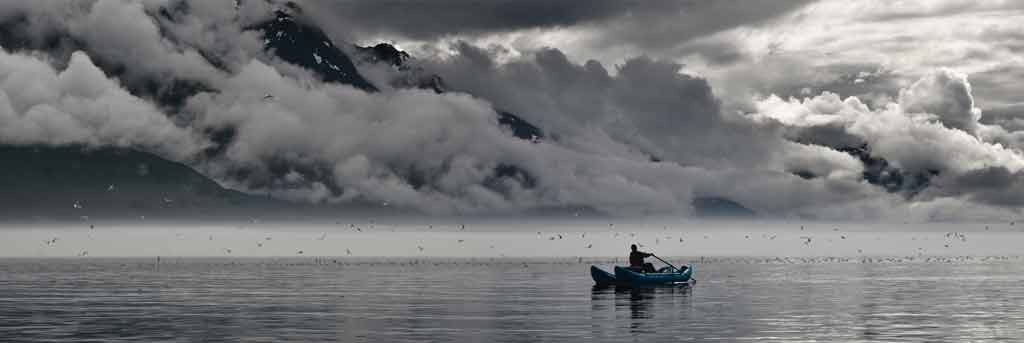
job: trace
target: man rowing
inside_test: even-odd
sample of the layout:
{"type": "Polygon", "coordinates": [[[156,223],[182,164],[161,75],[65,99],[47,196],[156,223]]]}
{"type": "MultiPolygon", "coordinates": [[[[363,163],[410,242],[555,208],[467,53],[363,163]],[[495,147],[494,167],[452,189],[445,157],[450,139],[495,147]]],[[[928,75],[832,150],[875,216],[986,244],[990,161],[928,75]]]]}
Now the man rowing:
{"type": "Polygon", "coordinates": [[[653,256],[653,254],[639,251],[636,244],[631,244],[631,251],[629,257],[630,268],[644,273],[652,273],[656,272],[656,271],[652,263],[645,263],[644,260],[645,258],[653,256]]]}

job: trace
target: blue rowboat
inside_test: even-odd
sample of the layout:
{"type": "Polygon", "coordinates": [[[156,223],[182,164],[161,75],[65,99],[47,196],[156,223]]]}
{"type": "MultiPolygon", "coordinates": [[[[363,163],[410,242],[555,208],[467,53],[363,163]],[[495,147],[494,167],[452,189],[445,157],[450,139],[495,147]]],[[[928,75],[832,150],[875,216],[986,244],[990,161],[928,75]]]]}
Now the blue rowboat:
{"type": "Polygon", "coordinates": [[[613,285],[622,286],[645,285],[664,285],[686,283],[691,280],[693,269],[692,265],[689,265],[680,272],[667,267],[662,269],[657,273],[646,273],[638,272],[628,268],[619,266],[614,266],[614,274],[605,271],[595,266],[591,266],[591,276],[597,285],[613,285]]]}

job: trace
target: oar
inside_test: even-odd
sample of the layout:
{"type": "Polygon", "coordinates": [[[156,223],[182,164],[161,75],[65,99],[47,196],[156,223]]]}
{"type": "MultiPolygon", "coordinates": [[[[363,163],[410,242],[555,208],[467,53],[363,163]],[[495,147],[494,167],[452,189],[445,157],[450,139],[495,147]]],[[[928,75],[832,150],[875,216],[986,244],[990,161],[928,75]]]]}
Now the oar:
{"type": "Polygon", "coordinates": [[[678,272],[682,272],[681,270],[670,263],[653,254],[650,255],[655,258],[669,266],[676,270],[678,272]]]}

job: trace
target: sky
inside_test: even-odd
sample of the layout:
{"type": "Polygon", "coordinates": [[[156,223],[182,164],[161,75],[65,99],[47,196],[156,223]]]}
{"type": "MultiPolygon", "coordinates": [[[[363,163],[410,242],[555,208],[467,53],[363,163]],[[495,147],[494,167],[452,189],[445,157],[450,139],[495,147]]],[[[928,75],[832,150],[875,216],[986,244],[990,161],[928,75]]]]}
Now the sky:
{"type": "Polygon", "coordinates": [[[263,46],[265,37],[251,27],[271,19],[282,1],[58,0],[0,3],[0,25],[16,33],[0,53],[0,143],[129,147],[184,163],[225,186],[296,202],[343,204],[357,201],[381,203],[438,216],[529,213],[537,208],[587,209],[616,216],[694,215],[694,198],[726,198],[767,217],[835,220],[980,221],[1016,219],[1024,202],[1024,55],[1024,2],[1007,0],[796,1],[562,0],[479,1],[300,0],[297,21],[323,29],[335,45],[356,56],[349,44],[391,43],[414,56],[404,68],[356,59],[358,72],[380,89],[376,92],[321,81],[310,71],[277,58],[263,46]],[[497,123],[497,110],[508,111],[539,127],[546,135],[535,142],[518,139],[497,123]],[[178,107],[162,103],[145,87],[170,88],[174,82],[203,85],[178,107]],[[215,144],[207,133],[228,127],[238,133],[218,157],[202,153],[215,144]],[[442,77],[445,93],[401,86],[428,74],[442,77]],[[495,170],[514,165],[515,175],[495,175],[495,170]]]}

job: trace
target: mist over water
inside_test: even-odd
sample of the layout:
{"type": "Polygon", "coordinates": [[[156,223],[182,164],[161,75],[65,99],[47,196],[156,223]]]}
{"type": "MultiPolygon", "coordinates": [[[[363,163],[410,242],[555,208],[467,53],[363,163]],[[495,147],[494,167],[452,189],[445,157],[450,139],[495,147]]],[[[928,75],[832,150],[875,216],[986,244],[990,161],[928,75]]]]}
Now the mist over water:
{"type": "Polygon", "coordinates": [[[265,222],[259,221],[202,223],[132,222],[4,225],[0,257],[273,257],[502,257],[582,257],[625,258],[630,244],[638,244],[642,250],[665,256],[841,257],[852,258],[879,256],[917,257],[926,256],[1019,256],[1024,239],[1024,226],[1012,222],[994,223],[877,223],[863,222],[701,221],[660,218],[579,220],[540,219],[508,220],[484,219],[379,219],[362,218],[317,222],[265,222]]]}

